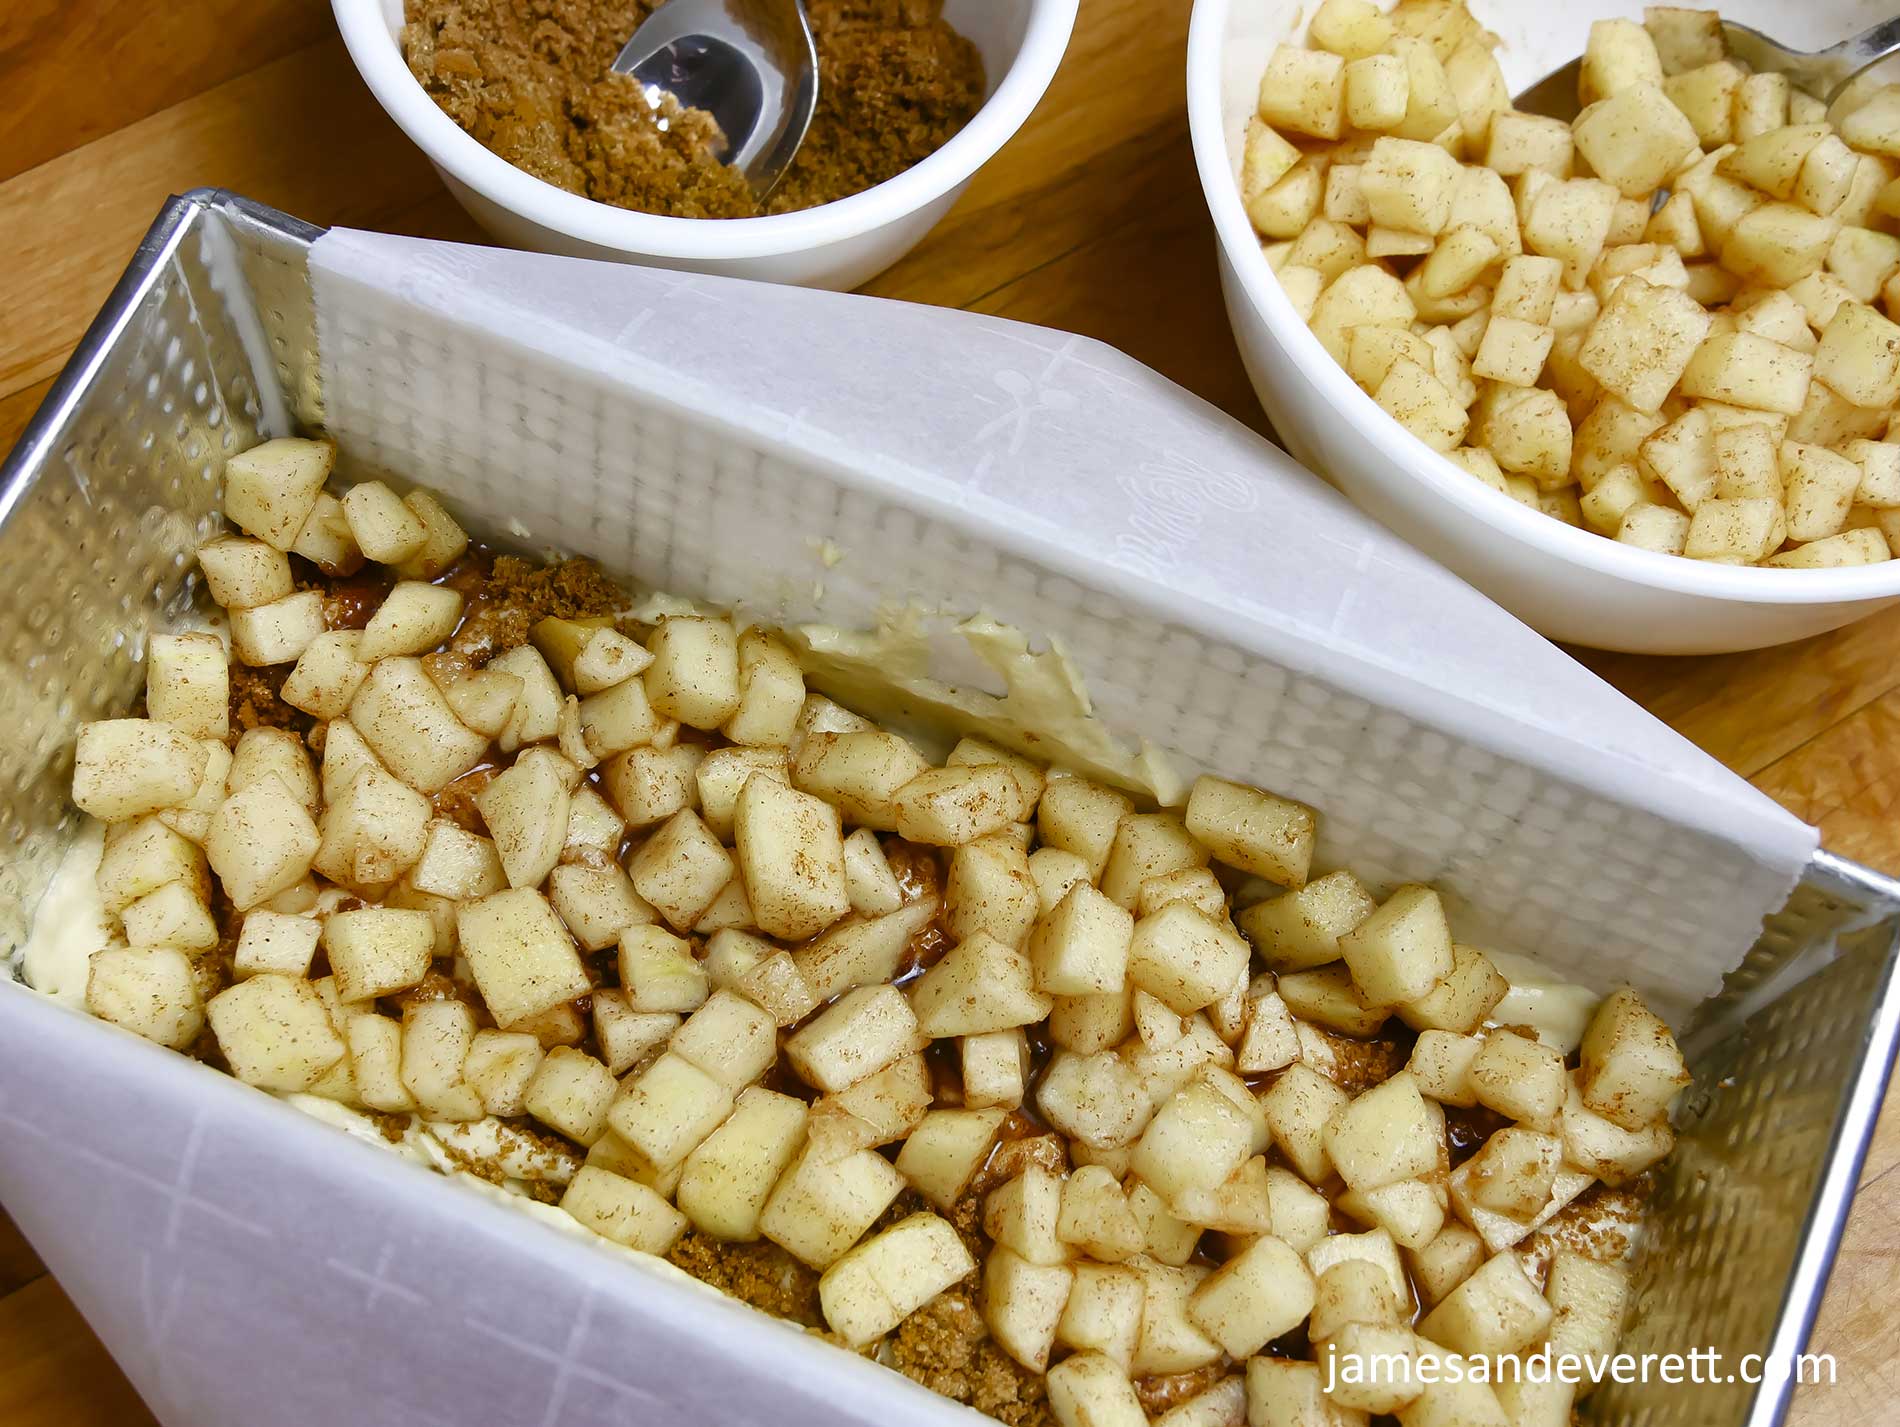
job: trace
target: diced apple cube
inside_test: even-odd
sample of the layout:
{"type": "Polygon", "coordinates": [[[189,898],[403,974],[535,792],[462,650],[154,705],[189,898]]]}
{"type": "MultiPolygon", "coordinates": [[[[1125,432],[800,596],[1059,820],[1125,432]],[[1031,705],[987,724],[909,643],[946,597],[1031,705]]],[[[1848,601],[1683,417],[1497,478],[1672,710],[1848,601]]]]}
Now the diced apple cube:
{"type": "Polygon", "coordinates": [[[231,522],[282,552],[290,549],[331,473],[335,459],[335,445],[328,441],[277,437],[230,458],[224,469],[223,488],[224,513],[231,522]]]}
{"type": "Polygon", "coordinates": [[[1101,881],[1101,890],[1109,899],[1130,910],[1137,908],[1140,889],[1145,883],[1166,873],[1205,867],[1210,853],[1196,841],[1178,814],[1163,812],[1151,814],[1130,814],[1121,819],[1101,881]]]}
{"type": "Polygon", "coordinates": [[[397,564],[397,573],[406,580],[431,580],[447,571],[462,557],[469,543],[467,534],[442,505],[438,498],[428,490],[416,488],[403,497],[403,503],[424,528],[424,542],[411,554],[397,564]]]}
{"type": "Polygon", "coordinates": [[[1644,199],[1676,173],[1698,147],[1698,135],[1689,120],[1663,92],[1660,73],[1654,81],[1634,84],[1585,108],[1572,125],[1576,149],[1598,176],[1614,185],[1623,196],[1644,199]]]}
{"type": "Polygon", "coordinates": [[[1204,775],[1195,782],[1185,813],[1186,827],[1218,860],[1294,889],[1304,885],[1316,835],[1316,816],[1311,808],[1248,786],[1204,775]]]}
{"type": "Polygon", "coordinates": [[[1474,1231],[1461,1223],[1448,1222],[1428,1244],[1407,1253],[1407,1261],[1423,1304],[1428,1308],[1442,1300],[1485,1261],[1486,1251],[1484,1243],[1474,1231]]]}
{"type": "Polygon", "coordinates": [[[1131,1163],[1136,1173],[1165,1199],[1172,1200],[1188,1189],[1211,1189],[1224,1181],[1250,1156],[1253,1131],[1249,1116],[1218,1090],[1200,1081],[1184,1087],[1157,1108],[1135,1149],[1131,1163]]]}
{"type": "Polygon", "coordinates": [[[1326,1147],[1326,1128],[1336,1114],[1347,1107],[1349,1099],[1345,1091],[1304,1064],[1294,1063],[1259,1097],[1275,1145],[1295,1169],[1311,1184],[1322,1183],[1333,1169],[1326,1147]]]}
{"type": "Polygon", "coordinates": [[[903,1180],[890,1162],[871,1149],[856,1150],[840,1156],[828,1156],[808,1146],[777,1181],[760,1215],[758,1232],[809,1266],[821,1270],[829,1268],[857,1242],[902,1190],[903,1180]]]}
{"type": "Polygon", "coordinates": [[[1136,1271],[1116,1264],[1076,1263],[1071,1289],[1057,1328],[1057,1342],[1077,1350],[1077,1356],[1100,1354],[1127,1371],[1139,1338],[1145,1283],[1136,1271]]]}
{"type": "Polygon", "coordinates": [[[824,1091],[836,1092],[882,1069],[895,1059],[921,1049],[926,1041],[908,1001],[894,986],[861,987],[844,995],[785,1042],[784,1052],[788,1061],[802,1079],[824,1091]]]}
{"type": "Polygon", "coordinates": [[[688,1218],[649,1186],[593,1166],[583,1166],[568,1186],[559,1206],[578,1222],[611,1241],[650,1254],[665,1255],[688,1228],[688,1218]]]}
{"type": "Polygon", "coordinates": [[[1283,974],[1277,980],[1277,991],[1295,1017],[1347,1036],[1363,1038],[1375,1035],[1389,1017],[1390,1008],[1371,1003],[1356,984],[1347,966],[1340,963],[1310,970],[1283,974]]]}
{"type": "Polygon", "coordinates": [[[801,743],[790,765],[793,786],[835,805],[846,820],[874,829],[889,830],[896,828],[895,795],[911,780],[930,769],[929,763],[907,739],[879,729],[813,734],[801,743]]]}
{"type": "Polygon", "coordinates": [[[1563,1149],[1555,1136],[1508,1126],[1495,1132],[1465,1166],[1467,1187],[1471,1202],[1495,1212],[1523,1219],[1534,1217],[1550,1199],[1563,1149]]]}
{"type": "Polygon", "coordinates": [[[134,947],[171,947],[188,953],[208,950],[218,944],[219,934],[216,922],[195,887],[180,882],[167,884],[129,904],[121,914],[126,940],[134,947]]]}
{"type": "Polygon", "coordinates": [[[1031,1068],[1030,1052],[1026,1037],[1020,1027],[962,1037],[959,1044],[964,1103],[973,1108],[998,1106],[1013,1109],[1020,1107],[1023,1101],[1031,1068]]]}
{"type": "Polygon", "coordinates": [[[371,1001],[417,984],[428,973],[434,953],[434,930],[428,912],[382,907],[367,907],[333,914],[323,925],[323,945],[343,1001],[371,1001]]]}
{"type": "Polygon", "coordinates": [[[615,944],[627,927],[653,924],[657,915],[634,888],[624,871],[615,864],[597,868],[579,862],[557,866],[549,877],[549,896],[555,910],[586,951],[599,951],[615,944]]]}
{"type": "Polygon", "coordinates": [[[664,749],[654,746],[635,747],[601,766],[602,782],[613,805],[631,828],[650,827],[693,805],[697,796],[697,771],[705,756],[705,748],[696,744],[678,744],[664,749]]]}
{"type": "Polygon", "coordinates": [[[694,773],[701,818],[717,837],[731,838],[737,801],[746,782],[755,774],[770,776],[782,782],[789,782],[788,763],[785,750],[777,748],[728,747],[713,750],[700,761],[694,773]]]}
{"type": "Polygon", "coordinates": [[[343,717],[370,670],[368,663],[358,657],[360,634],[352,629],[320,633],[305,649],[280,689],[285,703],[326,721],[343,717]]]}
{"type": "Polygon", "coordinates": [[[629,860],[627,870],[636,892],[679,931],[690,930],[734,875],[734,863],[729,855],[693,810],[684,808],[647,839],[629,860]]]}
{"type": "Polygon", "coordinates": [[[1260,84],[1257,107],[1260,118],[1276,128],[1326,139],[1339,139],[1344,123],[1344,62],[1338,55],[1282,44],[1274,50],[1260,84]]]}
{"type": "Polygon", "coordinates": [[[1900,327],[1863,303],[1840,302],[1822,333],[1814,358],[1813,376],[1849,402],[1859,406],[1887,408],[1900,401],[1900,327]]]}
{"type": "Polygon", "coordinates": [[[911,1005],[923,1034],[933,1037],[975,1035],[1030,1024],[1049,1015],[1049,999],[1035,990],[1030,962],[1022,953],[980,931],[941,958],[910,988],[911,1005]]]}
{"type": "Polygon", "coordinates": [[[694,1012],[708,999],[709,979],[704,966],[696,959],[690,943],[656,925],[636,925],[623,928],[619,941],[619,974],[633,1010],[644,1012],[694,1012]]]}
{"type": "Polygon", "coordinates": [[[1900,88],[1888,84],[1867,97],[1840,120],[1839,132],[1844,141],[1857,150],[1892,157],[1900,157],[1900,88]]]}
{"type": "Polygon", "coordinates": [[[245,911],[299,881],[308,873],[321,842],[320,834],[299,801],[276,775],[268,775],[223,802],[213,816],[204,851],[232,904],[245,911]]]}
{"type": "Polygon", "coordinates": [[[312,983],[267,972],[236,983],[211,998],[203,1012],[233,1075],[249,1084],[272,1092],[305,1091],[344,1056],[346,1047],[333,1027],[329,1011],[312,983]]]}
{"type": "Polygon", "coordinates": [[[458,943],[490,1013],[503,1029],[587,994],[593,988],[572,941],[549,902],[531,888],[513,888],[457,907],[458,943]]]}
{"type": "Polygon", "coordinates": [[[1090,1054],[1058,1053],[1046,1068],[1036,1087],[1037,1104],[1052,1126],[1085,1144],[1102,1150],[1129,1143],[1143,1130],[1150,1111],[1136,1074],[1122,1058],[1104,1050],[1090,1054]]]}
{"type": "Polygon", "coordinates": [[[1352,1258],[1334,1264],[1316,1281],[1308,1333],[1314,1343],[1333,1336],[1348,1323],[1397,1325],[1407,1322],[1409,1305],[1402,1305],[1392,1289],[1386,1270],[1368,1260],[1352,1258]]]}
{"type": "Polygon", "coordinates": [[[766,934],[794,941],[815,934],[850,909],[845,877],[842,833],[836,810],[821,800],[762,775],[747,781],[735,811],[734,827],[739,863],[759,926],[766,934]]]}
{"type": "Polygon", "coordinates": [[[740,670],[737,633],[728,619],[678,615],[664,619],[649,640],[648,651],[654,658],[643,674],[647,694],[656,712],[695,728],[716,729],[735,713],[740,703],[740,670]]]}
{"type": "Polygon", "coordinates": [[[1553,1353],[1574,1355],[1587,1360],[1615,1352],[1632,1291],[1628,1270],[1620,1264],[1602,1262],[1566,1248],[1557,1248],[1551,1257],[1544,1294],[1553,1314],[1549,1335],[1553,1353]]]}
{"type": "MultiPolygon", "coordinates": [[[[323,812],[320,844],[312,863],[316,871],[333,881],[373,895],[413,867],[427,849],[431,807],[428,799],[368,762],[349,785],[323,812]]],[[[338,725],[332,725],[332,742],[336,741],[338,725]]]]}
{"type": "Polygon", "coordinates": [[[1340,871],[1325,875],[1296,890],[1262,902],[1238,914],[1237,923],[1269,966],[1276,971],[1295,971],[1335,961],[1341,956],[1339,937],[1354,928],[1376,909],[1377,903],[1350,872],[1340,871]]]}
{"type": "Polygon", "coordinates": [[[1414,1045],[1407,1068],[1423,1093],[1442,1104],[1469,1108],[1476,1105],[1477,1098],[1469,1079],[1469,1071],[1484,1043],[1478,1036],[1427,1028],[1420,1033],[1414,1045]]]}
{"type": "Polygon", "coordinates": [[[223,644],[214,634],[152,634],[147,651],[147,707],[150,718],[171,726],[192,737],[223,739],[229,731],[229,698],[228,661],[223,644]]]}
{"type": "Polygon", "coordinates": [[[1127,1375],[1127,1365],[1101,1352],[1084,1351],[1073,1354],[1050,1369],[1046,1380],[1050,1412],[1059,1427],[1144,1427],[1148,1420],[1134,1386],[1127,1375]]]}
{"type": "Polygon", "coordinates": [[[953,1207],[990,1153],[1006,1112],[999,1109],[945,1109],[929,1111],[905,1142],[895,1161],[899,1174],[929,1202],[946,1211],[953,1207]]]}
{"type": "Polygon", "coordinates": [[[583,1145],[591,1145],[605,1130],[607,1112],[619,1089],[612,1074],[603,1062],[573,1047],[558,1046],[547,1052],[523,1094],[524,1112],[556,1132],[583,1145]]]}
{"type": "Polygon", "coordinates": [[[1019,1363],[1037,1373],[1045,1370],[1072,1281],[1072,1270],[1065,1265],[1039,1266],[1000,1246],[992,1249],[985,1259],[982,1296],[986,1323],[999,1346],[1019,1363]]]}
{"type": "Polygon", "coordinates": [[[1315,1306],[1315,1281],[1298,1253],[1283,1241],[1266,1233],[1224,1264],[1195,1289],[1188,1302],[1188,1316],[1230,1355],[1238,1359],[1252,1356],[1270,1341],[1300,1326],[1315,1306]]]}
{"type": "Polygon", "coordinates": [[[404,1013],[400,1078],[426,1119],[465,1123],[483,1118],[485,1104],[466,1079],[466,1066],[477,1031],[473,1009],[461,1000],[438,1000],[412,1003],[404,1013]]]}
{"type": "Polygon", "coordinates": [[[1125,987],[1123,991],[1066,997],[1053,997],[1049,1020],[1050,1039],[1057,1045],[1080,1053],[1096,1052],[1118,1044],[1133,1030],[1131,992],[1125,987]]]}
{"type": "Polygon", "coordinates": [[[538,1040],[530,1034],[484,1028],[476,1031],[463,1064],[464,1079],[481,1101],[486,1113],[510,1118],[524,1113],[527,1090],[545,1055],[538,1040]]]}
{"type": "Polygon", "coordinates": [[[608,1110],[608,1126],[659,1172],[677,1166],[723,1122],[734,1106],[734,1095],[716,1079],[672,1052],[664,1052],[635,1080],[624,1088],[608,1110]]]}
{"type": "Polygon", "coordinates": [[[1625,987],[1604,1000],[1593,1016],[1581,1046],[1581,1086],[1584,1105],[1625,1129],[1638,1130],[1666,1119],[1677,1092],[1690,1081],[1678,1046],[1667,1025],[1647,1009],[1636,992],[1625,987]]]}
{"type": "MultiPolygon", "coordinates": [[[[1320,1375],[1327,1384],[1328,1397],[1335,1408],[1372,1414],[1399,1413],[1409,1417],[1408,1405],[1419,1399],[1422,1391],[1417,1365],[1419,1344],[1410,1327],[1350,1322],[1319,1344],[1318,1361],[1320,1375]]],[[[1484,1419],[1486,1427],[1502,1427],[1484,1419]]]]}
{"type": "Polygon", "coordinates": [[[1633,274],[1619,281],[1591,328],[1578,360],[1603,387],[1640,411],[1659,411],[1710,330],[1711,318],[1696,300],[1670,287],[1657,286],[1633,274]]]}
{"type": "Polygon", "coordinates": [[[110,947],[92,952],[87,964],[86,1007],[91,1014],[174,1050],[184,1050],[197,1038],[205,1023],[205,1011],[190,958],[176,946],[110,947]]]}
{"type": "Polygon", "coordinates": [[[271,604],[295,593],[292,573],[285,553],[262,541],[233,537],[221,537],[198,549],[197,558],[212,600],[228,610],[246,609],[271,604]]]}
{"type": "Polygon", "coordinates": [[[1247,1420],[1249,1427],[1363,1427],[1363,1415],[1354,1416],[1324,1396],[1322,1369],[1314,1363],[1262,1356],[1249,1357],[1246,1364],[1247,1420]]]}
{"type": "Polygon", "coordinates": [[[897,911],[903,900],[903,892],[874,831],[868,828],[859,828],[844,840],[844,856],[848,896],[852,910],[869,917],[882,916],[897,911]]]}
{"type": "Polygon", "coordinates": [[[343,509],[352,535],[365,555],[374,562],[393,565],[416,556],[428,541],[428,530],[422,520],[382,481],[367,481],[351,487],[342,497],[343,509]]]}
{"type": "Polygon", "coordinates": [[[1220,1359],[1220,1346],[1200,1330],[1187,1311],[1193,1292],[1208,1278],[1211,1270],[1201,1265],[1174,1266],[1139,1258],[1131,1264],[1147,1281],[1142,1328],[1131,1369],[1136,1378],[1193,1371],[1220,1359]]]}
{"type": "Polygon", "coordinates": [[[1508,983],[1484,953],[1474,948],[1454,944],[1452,972],[1426,995],[1399,1007],[1398,1016],[1417,1031],[1432,1029],[1465,1033],[1477,1028],[1508,992],[1508,983]]]}
{"type": "Polygon", "coordinates": [[[932,1099],[931,1075],[920,1054],[899,1057],[889,1065],[841,1091],[825,1095],[813,1104],[808,1129],[810,1141],[826,1155],[844,1154],[852,1150],[873,1148],[904,1138],[922,1122],[932,1099]]]}
{"type": "Polygon", "coordinates": [[[854,987],[874,985],[895,979],[914,938],[930,926],[937,912],[936,899],[927,896],[905,905],[889,915],[845,922],[792,953],[792,960],[815,996],[824,1001],[854,987]]]}
{"type": "Polygon", "coordinates": [[[489,739],[461,723],[418,659],[394,656],[377,662],[350,704],[350,722],[390,772],[421,792],[434,793],[473,767],[488,753],[489,739]]]}
{"type": "Polygon", "coordinates": [[[1083,778],[1065,777],[1050,780],[1037,810],[1038,832],[1044,846],[1068,852],[1083,859],[1091,879],[1100,877],[1106,867],[1120,822],[1132,809],[1127,796],[1083,778]]]}
{"type": "Polygon", "coordinates": [[[1022,947],[1035,922],[1038,908],[1035,885],[1029,873],[1026,851],[993,837],[956,848],[951,857],[945,890],[946,930],[959,941],[983,932],[1013,947],[1022,947]]]}
{"type": "Polygon", "coordinates": [[[1506,1030],[1491,1031],[1467,1069],[1467,1082],[1479,1103],[1508,1117],[1539,1127],[1553,1127],[1563,1102],[1565,1078],[1562,1056],[1553,1048],[1506,1030]]]}
{"type": "Polygon", "coordinates": [[[1078,1167],[1061,1185],[1056,1237],[1064,1244],[1072,1245],[1101,1262],[1120,1262],[1143,1249],[1143,1235],[1129,1207],[1124,1193],[1113,1172],[1097,1164],[1078,1167]]]}
{"type": "Polygon", "coordinates": [[[1020,798],[1020,788],[1010,770],[997,764],[929,769],[912,778],[892,795],[892,809],[897,832],[910,840],[938,846],[956,846],[979,839],[1008,825],[1020,798]]]}
{"type": "Polygon", "coordinates": [[[1495,1255],[1456,1288],[1418,1323],[1420,1334],[1458,1352],[1476,1356],[1515,1354],[1541,1340],[1547,1334],[1552,1318],[1550,1306],[1526,1276],[1516,1254],[1509,1251],[1495,1255]]]}
{"type": "Polygon", "coordinates": [[[825,1272],[819,1282],[820,1303],[827,1323],[848,1345],[859,1346],[879,1338],[939,1294],[975,1270],[976,1262],[951,1224],[931,1213],[911,1215],[844,1255],[825,1272]]]}
{"type": "Polygon", "coordinates": [[[1791,203],[1770,202],[1741,215],[1720,243],[1719,255],[1722,265],[1746,282],[1783,289],[1820,270],[1841,226],[1836,218],[1819,216],[1791,203]]]}
{"type": "Polygon", "coordinates": [[[783,643],[760,630],[748,629],[738,640],[739,701],[723,727],[727,737],[737,744],[782,748],[790,745],[805,696],[804,677],[796,659],[783,643]]]}
{"type": "Polygon", "coordinates": [[[1226,926],[1217,923],[1187,902],[1172,902],[1134,924],[1128,951],[1128,977],[1132,984],[1158,998],[1178,1014],[1186,1015],[1222,997],[1243,973],[1250,957],[1247,943],[1226,926]]]}
{"type": "Polygon", "coordinates": [[[299,978],[307,976],[322,929],[322,923],[314,917],[286,915],[258,907],[245,915],[233,956],[232,973],[239,979],[265,971],[299,978]]]}
{"type": "Polygon", "coordinates": [[[793,1160],[804,1139],[807,1116],[805,1104],[791,1097],[755,1087],[741,1091],[731,1115],[686,1157],[676,1199],[698,1230],[727,1241],[752,1241],[758,1237],[760,1216],[775,1184],[793,1160]]]}
{"type": "Polygon", "coordinates": [[[754,1005],[728,990],[715,991],[690,1017],[673,1038],[670,1050],[713,1076],[735,1093],[759,1078],[772,1065],[777,1053],[776,1028],[772,1019],[754,1005]]]}
{"type": "Polygon", "coordinates": [[[396,583],[361,633],[357,657],[367,664],[390,656],[421,654],[441,644],[454,631],[462,613],[462,596],[452,588],[415,580],[396,583]]]}
{"type": "Polygon", "coordinates": [[[1396,1005],[1422,998],[1452,972],[1454,963],[1451,940],[1439,894],[1427,887],[1414,885],[1401,888],[1360,924],[1339,938],[1340,948],[1355,983],[1370,1003],[1396,1005]]]}
{"type": "Polygon", "coordinates": [[[106,913],[118,913],[140,898],[172,882],[184,882],[209,892],[204,856],[198,847],[155,818],[145,818],[108,828],[95,881],[106,913]]]}
{"type": "Polygon", "coordinates": [[[1574,1074],[1570,1079],[1559,1125],[1565,1159],[1611,1186],[1625,1184],[1668,1155],[1674,1144],[1674,1133],[1664,1120],[1632,1131],[1600,1115],[1585,1105],[1574,1074]]]}
{"type": "Polygon", "coordinates": [[[403,1025],[393,1018],[371,1012],[364,1012],[348,1016],[342,1027],[357,1099],[364,1107],[384,1113],[397,1114],[412,1112],[417,1108],[414,1096],[401,1080],[403,1025]]]}
{"type": "Polygon", "coordinates": [[[1436,1168],[1443,1141],[1438,1121],[1434,1118],[1411,1075],[1401,1072],[1358,1096],[1331,1116],[1324,1131],[1325,1153],[1349,1186],[1362,1191],[1423,1175],[1436,1168]]]}
{"type": "Polygon", "coordinates": [[[84,811],[106,822],[120,822],[188,802],[196,790],[210,756],[204,743],[158,720],[124,718],[81,724],[74,753],[73,801],[84,811]]]}
{"type": "Polygon", "coordinates": [[[1034,1164],[990,1192],[985,1201],[983,1223],[985,1233],[998,1245],[1009,1249],[1032,1264],[1043,1265],[1067,1263],[1070,1253],[1057,1233],[1063,1192],[1061,1177],[1034,1164]]]}
{"type": "MultiPolygon", "coordinates": [[[[633,677],[581,699],[579,707],[582,735],[590,751],[599,759],[654,744],[664,729],[678,726],[654,711],[643,680],[633,677]]],[[[538,653],[529,652],[547,686],[542,687],[532,667],[525,676],[540,698],[552,692],[557,706],[561,701],[551,672],[538,653]]],[[[510,731],[517,741],[525,741],[529,729],[525,725],[510,731]]]]}

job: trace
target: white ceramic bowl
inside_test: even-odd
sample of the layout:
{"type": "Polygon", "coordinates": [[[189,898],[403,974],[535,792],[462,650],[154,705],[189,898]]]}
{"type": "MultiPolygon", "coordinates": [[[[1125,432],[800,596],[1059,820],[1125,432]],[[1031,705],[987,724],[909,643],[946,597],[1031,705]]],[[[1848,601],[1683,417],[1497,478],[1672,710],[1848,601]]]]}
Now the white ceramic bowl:
{"type": "Polygon", "coordinates": [[[640,213],[591,201],[534,178],[481,146],[440,110],[410,73],[398,48],[403,0],[332,0],[343,40],[370,91],[399,127],[423,150],[457,200],[487,232],[508,245],[568,255],[693,270],[720,275],[838,289],[856,286],[899,259],[943,216],[975,173],[1023,124],[1055,75],[1072,30],[1079,0],[945,0],[944,15],[982,54],[990,89],[983,107],[951,141],[906,172],[871,189],[811,210],[750,219],[691,220],[640,213]]]}
{"type": "MultiPolygon", "coordinates": [[[[1224,295],[1242,359],[1269,419],[1289,451],[1402,536],[1444,563],[1547,636],[1596,647],[1658,653],[1702,653],[1759,647],[1805,637],[1852,621],[1900,599],[1900,561],[1843,570],[1783,570],[1719,566],[1643,551],[1556,521],[1478,483],[1394,422],[1331,359],[1283,295],[1242,207],[1236,180],[1243,130],[1273,46],[1303,35],[1312,0],[1196,0],[1186,70],[1195,159],[1217,230],[1224,295]]],[[[1569,0],[1557,5],[1522,0],[1470,0],[1473,12],[1503,38],[1499,60],[1514,93],[1581,52],[1593,19],[1642,15],[1639,0],[1569,0]]],[[[1721,11],[1800,47],[1821,47],[1891,13],[1884,0],[1727,0],[1721,11]]]]}

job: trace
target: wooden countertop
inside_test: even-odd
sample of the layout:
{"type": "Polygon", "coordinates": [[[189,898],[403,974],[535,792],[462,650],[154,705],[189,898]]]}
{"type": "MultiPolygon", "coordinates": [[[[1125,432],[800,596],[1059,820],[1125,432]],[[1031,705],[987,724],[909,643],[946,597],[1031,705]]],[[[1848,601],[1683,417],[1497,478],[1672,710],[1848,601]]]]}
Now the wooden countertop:
{"type": "MultiPolygon", "coordinates": [[[[0,451],[10,447],[167,194],[205,184],[225,186],[309,220],[476,242],[481,236],[358,81],[323,5],[311,0],[206,0],[141,8],[135,27],[111,0],[19,0],[0,24],[0,451]]],[[[1192,166],[1182,96],[1187,0],[1087,0],[1063,69],[1030,123],[979,176],[948,219],[869,291],[1070,329],[1117,345],[1247,422],[1265,428],[1226,329],[1214,271],[1212,234],[1192,166]]],[[[1676,661],[1581,653],[1587,664],[1822,831],[1828,848],[1894,874],[1900,867],[1900,607],[1834,634],[1760,653],[1676,661]]],[[[1900,1363],[1900,1319],[1889,1308],[1900,1231],[1900,1121],[1890,1099],[1811,1347],[1838,1355],[1839,1385],[1799,1394],[1792,1421],[1843,1427],[1887,1421],[1900,1363]]],[[[10,1222],[0,1213],[0,1426],[147,1423],[151,1418],[10,1222]]]]}

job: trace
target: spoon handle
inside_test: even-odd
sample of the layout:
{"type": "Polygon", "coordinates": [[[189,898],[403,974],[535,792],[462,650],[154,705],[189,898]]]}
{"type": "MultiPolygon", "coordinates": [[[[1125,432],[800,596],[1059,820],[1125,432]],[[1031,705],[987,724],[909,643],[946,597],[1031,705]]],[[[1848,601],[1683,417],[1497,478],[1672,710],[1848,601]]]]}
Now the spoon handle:
{"type": "Polygon", "coordinates": [[[1859,34],[1820,51],[1806,53],[1789,50],[1754,29],[1728,21],[1722,24],[1731,53],[1754,69],[1786,73],[1796,86],[1831,103],[1850,83],[1871,66],[1900,50],[1900,16],[1878,23],[1859,34]]]}

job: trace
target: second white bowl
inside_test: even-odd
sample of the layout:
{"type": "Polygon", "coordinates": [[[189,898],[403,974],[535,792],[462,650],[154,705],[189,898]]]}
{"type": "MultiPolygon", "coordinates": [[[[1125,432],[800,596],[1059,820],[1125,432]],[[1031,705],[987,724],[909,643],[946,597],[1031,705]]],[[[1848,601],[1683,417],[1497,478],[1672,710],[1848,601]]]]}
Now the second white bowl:
{"type": "Polygon", "coordinates": [[[1047,88],[1065,53],[1079,0],[945,0],[944,16],[982,54],[990,89],[982,109],[948,143],[900,175],[863,192],[805,211],[747,219],[683,219],[631,211],[581,197],[535,178],[485,148],[440,110],[411,73],[400,52],[403,0],[331,0],[342,37],[368,88],[405,134],[422,149],[457,200],[486,231],[508,245],[579,257],[622,261],[815,287],[846,289],[862,283],[900,258],[945,214],[978,169],[1021,127],[1047,88]]]}
{"type": "MultiPolygon", "coordinates": [[[[1705,653],[1767,646],[1826,631],[1900,600],[1900,561],[1840,570],[1790,570],[1719,566],[1640,550],[1554,520],[1482,485],[1392,420],[1329,356],[1284,296],[1242,206],[1237,180],[1241,142],[1267,59],[1277,44],[1302,37],[1312,5],[1293,0],[1196,0],[1186,70],[1195,161],[1217,231],[1223,293],[1241,356],[1263,407],[1286,448],[1390,527],[1549,637],[1595,647],[1653,653],[1705,653]]],[[[1522,0],[1472,0],[1471,9],[1504,40],[1498,57],[1514,93],[1582,52],[1592,20],[1642,16],[1635,0],[1573,0],[1557,7],[1522,0]]],[[[1880,0],[1813,0],[1798,8],[1779,0],[1730,0],[1721,12],[1795,45],[1818,48],[1860,30],[1887,12],[1880,0]]]]}

